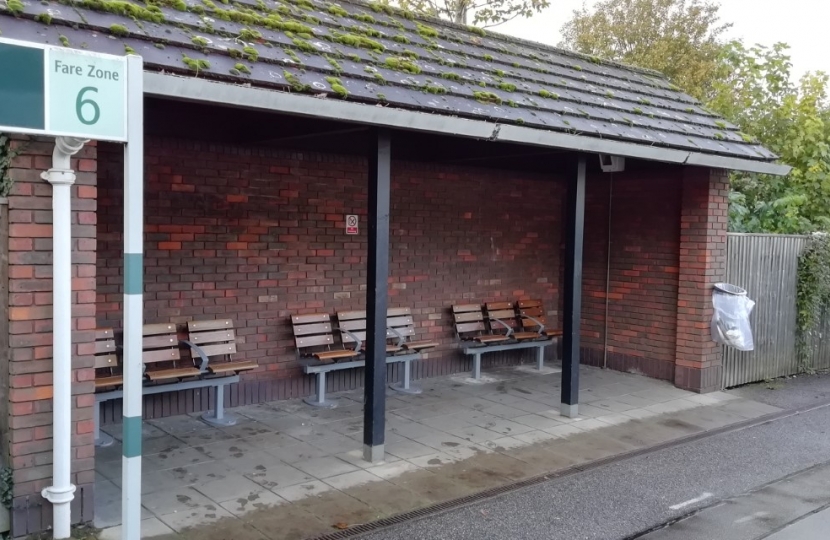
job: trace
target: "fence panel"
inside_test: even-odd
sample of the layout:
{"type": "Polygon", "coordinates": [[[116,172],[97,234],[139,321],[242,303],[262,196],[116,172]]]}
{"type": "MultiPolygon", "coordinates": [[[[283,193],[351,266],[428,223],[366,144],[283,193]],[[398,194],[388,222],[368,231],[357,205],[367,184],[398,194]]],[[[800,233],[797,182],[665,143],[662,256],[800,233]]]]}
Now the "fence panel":
{"type": "MultiPolygon", "coordinates": [[[[751,317],[755,346],[755,351],[746,352],[724,347],[723,387],[729,387],[797,373],[798,365],[796,354],[796,292],[798,257],[808,238],[803,236],[752,234],[737,234],[729,233],[728,240],[727,281],[746,289],[750,298],[757,302],[751,317]]],[[[830,344],[825,345],[818,334],[815,339],[820,340],[814,358],[816,367],[830,366],[830,344]]],[[[830,330],[830,317],[824,317],[823,332],[830,330]]]]}

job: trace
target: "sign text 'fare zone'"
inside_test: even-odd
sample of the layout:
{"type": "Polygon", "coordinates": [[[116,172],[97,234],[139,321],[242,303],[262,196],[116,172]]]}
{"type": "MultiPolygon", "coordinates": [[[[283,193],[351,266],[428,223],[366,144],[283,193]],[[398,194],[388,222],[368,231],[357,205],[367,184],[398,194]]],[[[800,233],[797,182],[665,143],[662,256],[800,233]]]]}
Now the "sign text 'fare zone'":
{"type": "Polygon", "coordinates": [[[0,108],[0,131],[72,136],[101,140],[126,141],[126,103],[127,81],[126,59],[122,57],[103,55],[68,49],[35,46],[0,40],[0,108]]]}

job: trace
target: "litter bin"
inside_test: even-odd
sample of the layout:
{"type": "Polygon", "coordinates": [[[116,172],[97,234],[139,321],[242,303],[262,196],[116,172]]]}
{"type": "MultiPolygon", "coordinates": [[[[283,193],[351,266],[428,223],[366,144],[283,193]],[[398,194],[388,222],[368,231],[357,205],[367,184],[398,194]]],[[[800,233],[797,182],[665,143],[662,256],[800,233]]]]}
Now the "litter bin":
{"type": "Polygon", "coordinates": [[[715,283],[713,293],[713,301],[714,311],[711,326],[712,337],[714,341],[744,351],[750,351],[754,349],[754,345],[749,316],[756,302],[748,298],[746,289],[727,283],[715,283]]]}

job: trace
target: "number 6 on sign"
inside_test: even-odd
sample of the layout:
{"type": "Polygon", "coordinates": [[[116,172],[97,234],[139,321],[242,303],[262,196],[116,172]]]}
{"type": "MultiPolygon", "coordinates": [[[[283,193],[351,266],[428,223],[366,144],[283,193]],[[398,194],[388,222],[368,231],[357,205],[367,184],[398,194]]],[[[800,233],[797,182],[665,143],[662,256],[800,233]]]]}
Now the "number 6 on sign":
{"type": "Polygon", "coordinates": [[[85,94],[88,92],[93,92],[97,93],[98,89],[94,87],[85,87],[80,90],[76,99],[76,114],[81,122],[86,125],[92,125],[98,122],[100,115],[100,109],[97,103],[89,99],[83,99],[85,94]],[[90,105],[93,109],[93,113],[92,118],[88,120],[84,117],[83,110],[84,105],[90,105]]]}

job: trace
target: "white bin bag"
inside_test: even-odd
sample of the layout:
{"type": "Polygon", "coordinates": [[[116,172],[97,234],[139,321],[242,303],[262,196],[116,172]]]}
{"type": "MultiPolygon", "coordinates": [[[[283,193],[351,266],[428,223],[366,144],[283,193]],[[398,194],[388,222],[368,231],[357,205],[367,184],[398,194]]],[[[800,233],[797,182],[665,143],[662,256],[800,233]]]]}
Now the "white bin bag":
{"type": "Polygon", "coordinates": [[[712,339],[717,342],[744,351],[750,351],[754,349],[754,343],[749,318],[755,302],[748,298],[745,290],[734,285],[723,283],[714,284],[713,300],[714,312],[711,325],[712,339]]]}

